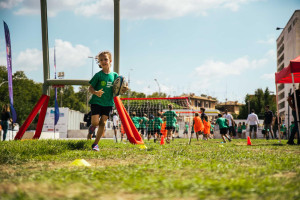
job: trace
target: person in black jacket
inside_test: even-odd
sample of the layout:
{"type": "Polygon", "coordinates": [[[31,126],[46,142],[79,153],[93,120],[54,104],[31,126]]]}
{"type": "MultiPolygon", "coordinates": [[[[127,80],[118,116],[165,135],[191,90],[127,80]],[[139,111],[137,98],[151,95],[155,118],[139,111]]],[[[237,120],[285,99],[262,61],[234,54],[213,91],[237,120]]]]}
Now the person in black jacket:
{"type": "Polygon", "coordinates": [[[12,116],[11,118],[10,108],[8,104],[4,104],[6,105],[3,105],[1,115],[1,124],[3,132],[3,141],[5,141],[9,126],[9,121],[12,122],[12,116]]]}

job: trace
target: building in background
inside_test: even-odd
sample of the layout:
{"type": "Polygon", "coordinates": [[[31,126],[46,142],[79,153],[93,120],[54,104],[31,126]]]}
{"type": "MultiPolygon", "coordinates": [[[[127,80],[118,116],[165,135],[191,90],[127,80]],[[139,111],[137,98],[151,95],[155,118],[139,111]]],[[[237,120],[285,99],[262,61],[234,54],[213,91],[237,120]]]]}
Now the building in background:
{"type": "Polygon", "coordinates": [[[228,101],[226,102],[221,102],[216,105],[216,108],[222,112],[225,112],[226,108],[227,109],[229,113],[237,115],[239,115],[240,111],[240,107],[244,105],[245,104],[242,104],[237,101],[228,101]]]}
{"type": "MultiPolygon", "coordinates": [[[[290,61],[300,55],[300,10],[296,10],[293,14],[288,22],[277,39],[277,68],[276,72],[280,72],[283,68],[288,66],[290,61]]],[[[278,106],[280,116],[284,119],[286,124],[288,123],[290,124],[293,118],[287,102],[287,98],[292,88],[292,84],[278,84],[278,106]]]]}

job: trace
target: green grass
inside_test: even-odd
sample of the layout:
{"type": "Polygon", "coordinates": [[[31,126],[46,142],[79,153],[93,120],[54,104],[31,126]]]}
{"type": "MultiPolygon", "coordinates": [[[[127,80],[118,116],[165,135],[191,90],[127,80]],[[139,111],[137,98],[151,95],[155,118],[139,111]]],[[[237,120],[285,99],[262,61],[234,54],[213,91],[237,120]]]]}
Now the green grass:
{"type": "Polygon", "coordinates": [[[281,142],[285,145],[278,145],[278,141],[252,140],[252,146],[246,146],[246,140],[235,140],[230,143],[220,144],[221,140],[199,141],[193,140],[191,145],[187,145],[188,140],[179,139],[168,145],[161,145],[146,141],[147,150],[141,150],[138,145],[115,143],[111,140],[101,140],[100,145],[101,152],[90,151],[91,141],[77,140],[36,140],[0,142],[0,199],[257,199],[300,199],[300,146],[285,146],[286,141],[281,142]],[[88,167],[75,167],[68,165],[73,161],[78,158],[87,160],[92,166],[88,167]]]}

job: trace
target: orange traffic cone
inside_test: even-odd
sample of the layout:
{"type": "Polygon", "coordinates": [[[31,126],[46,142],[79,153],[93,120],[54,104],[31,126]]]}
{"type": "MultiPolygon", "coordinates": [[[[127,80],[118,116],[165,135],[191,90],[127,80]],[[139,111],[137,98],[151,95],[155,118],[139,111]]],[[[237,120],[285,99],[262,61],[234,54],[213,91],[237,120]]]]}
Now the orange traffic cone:
{"type": "Polygon", "coordinates": [[[165,143],[164,138],[164,134],[163,136],[162,134],[161,139],[160,145],[164,145],[165,143]]]}
{"type": "Polygon", "coordinates": [[[247,138],[247,145],[252,145],[249,135],[247,138]]]}

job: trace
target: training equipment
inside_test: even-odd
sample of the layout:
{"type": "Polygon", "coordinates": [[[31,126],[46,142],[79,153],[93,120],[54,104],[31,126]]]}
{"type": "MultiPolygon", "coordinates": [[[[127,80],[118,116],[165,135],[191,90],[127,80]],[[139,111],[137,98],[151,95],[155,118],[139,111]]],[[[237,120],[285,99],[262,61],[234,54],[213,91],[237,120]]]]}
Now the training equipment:
{"type": "Polygon", "coordinates": [[[113,94],[114,96],[118,96],[123,94],[123,88],[128,86],[128,84],[125,78],[126,77],[120,76],[118,76],[113,83],[113,94]]]}
{"type": "Polygon", "coordinates": [[[82,159],[76,159],[69,165],[72,166],[91,166],[86,160],[82,159]]]}
{"type": "MultiPolygon", "coordinates": [[[[128,113],[131,114],[135,112],[137,117],[142,117],[146,114],[148,119],[152,116],[150,115],[157,116],[158,112],[163,113],[169,110],[168,106],[170,103],[173,107],[173,111],[178,115],[177,120],[179,127],[179,135],[176,133],[176,136],[183,137],[183,132],[186,122],[189,126],[190,131],[193,123],[193,119],[195,112],[200,112],[200,108],[192,107],[190,104],[188,97],[166,97],[164,98],[160,97],[158,98],[121,98],[121,100],[128,113]]],[[[163,126],[162,129],[163,132],[163,126]]]]}
{"type": "Polygon", "coordinates": [[[126,134],[129,141],[133,144],[144,144],[144,143],[138,131],[132,121],[129,115],[121,101],[119,97],[117,95],[114,99],[115,105],[117,110],[126,134]]]}
{"type": "Polygon", "coordinates": [[[252,145],[250,137],[248,135],[247,140],[247,145],[252,145]]]}

